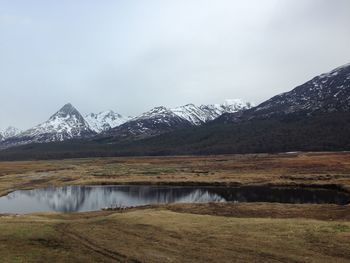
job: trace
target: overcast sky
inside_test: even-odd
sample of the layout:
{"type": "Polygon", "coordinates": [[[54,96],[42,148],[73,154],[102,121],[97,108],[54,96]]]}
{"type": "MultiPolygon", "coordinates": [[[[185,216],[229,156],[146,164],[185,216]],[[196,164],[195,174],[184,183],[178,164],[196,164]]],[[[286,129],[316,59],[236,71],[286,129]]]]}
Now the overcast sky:
{"type": "Polygon", "coordinates": [[[257,104],[272,96],[289,90],[313,77],[350,61],[350,1],[346,0],[126,0],[51,0],[0,0],[0,129],[10,125],[25,129],[44,121],[64,104],[69,101],[82,113],[96,112],[111,109],[125,115],[137,115],[153,107],[161,105],[172,107],[189,103],[202,104],[219,103],[227,99],[240,98],[257,104]]]}

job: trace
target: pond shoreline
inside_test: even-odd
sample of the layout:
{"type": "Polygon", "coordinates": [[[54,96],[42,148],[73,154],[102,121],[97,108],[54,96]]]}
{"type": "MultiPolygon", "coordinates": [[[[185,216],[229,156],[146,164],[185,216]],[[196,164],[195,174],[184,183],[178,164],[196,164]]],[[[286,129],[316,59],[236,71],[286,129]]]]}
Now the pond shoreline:
{"type": "Polygon", "coordinates": [[[154,182],[156,181],[144,181],[116,182],[107,181],[103,182],[88,182],[76,184],[69,184],[71,183],[56,185],[55,184],[37,187],[27,187],[12,189],[8,191],[5,190],[0,196],[1,197],[5,196],[15,191],[22,190],[31,190],[44,188],[51,187],[74,186],[144,186],[148,185],[152,186],[164,186],[187,187],[247,187],[252,187],[256,186],[261,187],[286,188],[288,189],[292,188],[311,189],[317,189],[332,190],[346,193],[350,194],[350,188],[349,186],[334,184],[292,184],[282,183],[284,184],[266,183],[245,184],[234,182],[197,182],[181,181],[177,182],[171,181],[168,182],[164,181],[154,182]]]}
{"type": "Polygon", "coordinates": [[[52,186],[27,190],[19,190],[12,193],[15,193],[7,198],[5,197],[0,197],[0,211],[3,213],[10,213],[27,214],[47,211],[65,213],[72,213],[94,211],[105,209],[123,210],[129,207],[136,207],[148,205],[175,204],[238,203],[269,203],[273,204],[277,203],[282,204],[324,204],[345,206],[350,205],[350,195],[348,192],[335,190],[329,187],[306,187],[266,185],[214,185],[208,185],[152,184],[121,184],[115,185],[107,184],[81,185],[52,186]]]}

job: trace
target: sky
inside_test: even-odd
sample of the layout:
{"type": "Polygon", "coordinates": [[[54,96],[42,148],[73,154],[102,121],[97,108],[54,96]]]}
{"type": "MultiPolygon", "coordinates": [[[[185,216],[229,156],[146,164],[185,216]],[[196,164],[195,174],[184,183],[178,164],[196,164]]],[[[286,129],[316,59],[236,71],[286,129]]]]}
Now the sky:
{"type": "Polygon", "coordinates": [[[71,103],[83,114],[111,109],[123,115],[134,116],[160,105],[171,107],[192,103],[200,105],[205,104],[220,103],[227,99],[239,98],[257,104],[279,93],[288,91],[317,75],[350,62],[350,1],[346,0],[125,0],[30,0],[0,0],[0,130],[10,125],[24,130],[46,120],[67,102],[71,103]]]}

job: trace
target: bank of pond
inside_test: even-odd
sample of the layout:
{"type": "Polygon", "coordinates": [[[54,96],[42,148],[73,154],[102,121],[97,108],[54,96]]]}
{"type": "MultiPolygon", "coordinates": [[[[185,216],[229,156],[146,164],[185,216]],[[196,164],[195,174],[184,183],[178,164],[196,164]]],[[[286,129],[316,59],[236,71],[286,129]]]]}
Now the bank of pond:
{"type": "Polygon", "coordinates": [[[134,207],[153,204],[182,203],[236,202],[257,202],[280,203],[303,204],[332,204],[345,205],[350,203],[350,193],[333,189],[309,187],[284,187],[262,186],[241,186],[237,187],[219,186],[190,186],[156,185],[90,185],[86,186],[77,186],[51,187],[29,190],[20,190],[12,192],[5,196],[0,197],[0,213],[15,213],[20,214],[49,211],[69,213],[74,212],[81,212],[101,210],[105,208],[124,207],[134,207]]]}

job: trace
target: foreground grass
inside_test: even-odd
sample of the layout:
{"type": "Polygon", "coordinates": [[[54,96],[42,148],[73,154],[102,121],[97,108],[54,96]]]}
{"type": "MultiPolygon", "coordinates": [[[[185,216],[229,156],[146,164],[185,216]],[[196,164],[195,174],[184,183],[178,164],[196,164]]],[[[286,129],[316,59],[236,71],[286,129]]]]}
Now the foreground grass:
{"type": "MultiPolygon", "coordinates": [[[[185,204],[132,209],[122,213],[114,211],[70,214],[0,215],[0,262],[192,262],[350,262],[350,206],[322,205],[250,204],[185,204]]],[[[189,184],[251,184],[335,186],[350,190],[350,153],[302,153],[303,154],[255,155],[236,155],[201,157],[184,157],[106,158],[21,162],[0,162],[0,196],[15,190],[51,186],[90,184],[108,184],[133,183],[156,184],[162,183],[189,184]]]]}
{"type": "Polygon", "coordinates": [[[350,262],[350,222],[344,221],[324,221],[309,219],[237,218],[172,212],[165,208],[150,208],[133,210],[124,213],[114,212],[105,212],[64,215],[55,214],[18,216],[6,216],[0,217],[0,253],[2,262],[116,262],[120,261],[149,262],[350,262]]]}

